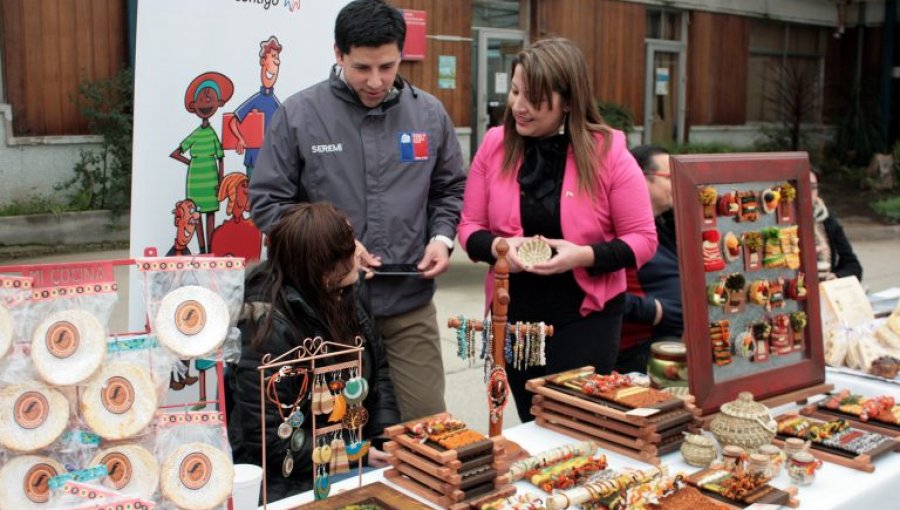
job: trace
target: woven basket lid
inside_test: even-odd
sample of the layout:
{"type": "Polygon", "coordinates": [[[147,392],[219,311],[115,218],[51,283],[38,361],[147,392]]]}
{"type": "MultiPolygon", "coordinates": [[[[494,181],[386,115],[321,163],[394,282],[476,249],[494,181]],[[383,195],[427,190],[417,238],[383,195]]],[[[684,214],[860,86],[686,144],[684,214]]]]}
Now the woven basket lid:
{"type": "Polygon", "coordinates": [[[701,434],[685,434],[685,441],[692,444],[699,446],[708,447],[714,446],[714,443],[712,439],[701,434]]]}
{"type": "Polygon", "coordinates": [[[770,419],[769,409],[764,405],[754,401],[754,397],[752,393],[746,391],[738,393],[738,398],[734,401],[723,404],[720,409],[721,413],[732,417],[751,420],[762,419],[766,420],[770,419]]]}

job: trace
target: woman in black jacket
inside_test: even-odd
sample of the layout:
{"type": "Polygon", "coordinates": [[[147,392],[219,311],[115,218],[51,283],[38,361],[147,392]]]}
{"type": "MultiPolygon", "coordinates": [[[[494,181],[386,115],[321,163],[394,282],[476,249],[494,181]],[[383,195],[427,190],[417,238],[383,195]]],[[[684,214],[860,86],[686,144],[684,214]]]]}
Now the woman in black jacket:
{"type": "Polygon", "coordinates": [[[818,193],[818,178],[817,171],[810,171],[810,178],[811,195],[813,203],[814,229],[816,244],[817,261],[820,280],[828,280],[850,276],[856,276],[858,280],[862,280],[863,269],[841,225],[835,217],[831,215],[818,193]]]}
{"type": "MultiPolygon", "coordinates": [[[[266,352],[274,358],[300,345],[304,339],[318,336],[333,342],[350,344],[357,335],[364,339],[362,376],[369,382],[369,393],[363,403],[369,415],[363,438],[373,440],[368,458],[369,464],[378,467],[385,465],[386,455],[379,450],[384,427],[398,423],[400,419],[383,346],[362,298],[358,253],[352,228],[345,216],[329,203],[304,203],[288,209],[269,237],[267,260],[248,274],[242,313],[238,323],[242,336],[242,355],[229,380],[233,403],[228,427],[235,462],[261,465],[262,460],[259,365],[266,352]]],[[[301,376],[286,377],[274,386],[278,402],[291,406],[303,392],[299,407],[306,417],[300,430],[306,435],[302,447],[278,436],[276,429],[286,421],[275,403],[266,401],[267,500],[272,501],[310,489],[312,485],[312,450],[310,398],[314,378],[310,375],[304,392],[301,376]]],[[[332,358],[317,361],[317,366],[344,361],[332,358]]]]}

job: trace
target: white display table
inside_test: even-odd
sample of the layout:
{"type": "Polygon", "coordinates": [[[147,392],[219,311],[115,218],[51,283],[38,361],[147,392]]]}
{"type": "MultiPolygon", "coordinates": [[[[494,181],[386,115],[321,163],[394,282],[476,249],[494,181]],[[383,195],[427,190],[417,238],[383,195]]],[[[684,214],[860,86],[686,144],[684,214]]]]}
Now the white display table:
{"type": "MultiPolygon", "coordinates": [[[[900,454],[890,453],[873,461],[876,468],[874,473],[866,473],[826,462],[820,470],[813,485],[799,488],[800,508],[819,510],[832,509],[851,510],[900,509],[900,454]]],[[[536,426],[533,421],[504,430],[504,437],[516,442],[532,454],[577,441],[573,438],[536,426]]],[[[854,392],[869,395],[891,394],[900,402],[900,386],[829,370],[827,374],[827,382],[834,384],[836,389],[848,389],[854,392]]],[[[288,510],[313,500],[311,491],[267,505],[269,510],[288,510]]],[[[663,463],[669,467],[672,473],[681,471],[691,473],[698,469],[683,463],[680,453],[674,452],[662,457],[663,463]]],[[[641,467],[646,465],[638,461],[612,452],[606,452],[610,468],[641,467]]],[[[381,481],[400,491],[421,501],[418,497],[384,479],[382,469],[363,474],[363,484],[381,481]]],[[[334,484],[332,492],[347,490],[358,487],[358,478],[354,477],[334,484]]],[[[785,488],[791,484],[785,469],[771,484],[776,487],[785,488]]],[[[520,482],[515,485],[519,492],[541,492],[528,482],[520,482]]],[[[790,403],[772,410],[773,416],[798,407],[790,403]]],[[[434,508],[441,508],[427,502],[423,503],[434,508]]]]}

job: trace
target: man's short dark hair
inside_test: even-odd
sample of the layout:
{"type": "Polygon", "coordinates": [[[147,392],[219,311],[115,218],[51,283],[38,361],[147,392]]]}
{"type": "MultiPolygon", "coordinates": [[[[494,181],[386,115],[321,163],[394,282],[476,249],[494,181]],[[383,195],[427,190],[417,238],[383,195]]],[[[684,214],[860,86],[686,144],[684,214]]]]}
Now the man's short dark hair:
{"type": "Polygon", "coordinates": [[[632,148],[630,151],[636,160],[642,171],[645,175],[649,175],[659,171],[659,169],[653,160],[655,156],[662,154],[668,155],[670,152],[658,145],[651,145],[642,145],[632,148]]]}
{"type": "Polygon", "coordinates": [[[336,20],[334,33],[336,46],[342,54],[349,54],[353,46],[371,47],[378,47],[385,44],[396,43],[401,52],[404,46],[406,31],[406,24],[402,14],[399,10],[387,4],[382,0],[355,0],[344,7],[339,13],[336,20]]]}

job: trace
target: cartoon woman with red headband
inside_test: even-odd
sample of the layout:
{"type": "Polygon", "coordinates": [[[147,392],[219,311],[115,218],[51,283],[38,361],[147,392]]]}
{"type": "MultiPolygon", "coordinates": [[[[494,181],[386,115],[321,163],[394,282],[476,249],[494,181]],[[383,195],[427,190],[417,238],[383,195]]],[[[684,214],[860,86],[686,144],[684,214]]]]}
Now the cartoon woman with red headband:
{"type": "Polygon", "coordinates": [[[193,79],[186,91],[184,102],[187,111],[196,115],[202,120],[200,126],[184,139],[169,156],[189,166],[186,181],[186,198],[192,200],[197,207],[197,211],[206,215],[205,229],[202,222],[197,225],[198,241],[201,253],[208,253],[215,222],[215,213],[219,210],[218,187],[224,175],[224,152],[218,135],[208,120],[232,97],[234,89],[232,81],[224,75],[216,72],[206,72],[193,79]],[[188,152],[190,157],[185,157],[188,152]]]}

